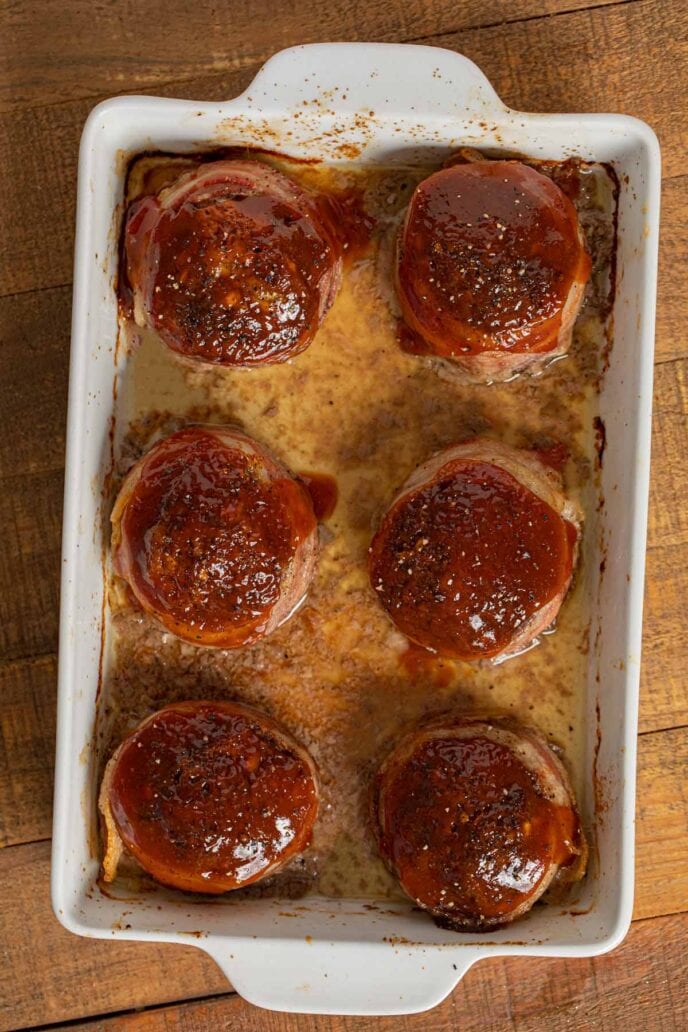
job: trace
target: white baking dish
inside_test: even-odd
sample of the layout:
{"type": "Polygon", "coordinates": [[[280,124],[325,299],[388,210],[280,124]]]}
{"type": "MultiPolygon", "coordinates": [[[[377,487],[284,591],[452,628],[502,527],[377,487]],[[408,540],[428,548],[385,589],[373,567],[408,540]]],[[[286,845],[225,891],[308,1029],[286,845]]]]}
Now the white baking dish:
{"type": "Polygon", "coordinates": [[[144,97],[123,97],[101,103],[90,115],[81,141],[65,501],[52,898],[57,917],[71,931],[86,936],[194,943],[214,957],[238,991],[256,1004],[281,1010],[388,1015],[423,1010],[440,1001],[477,959],[508,954],[583,957],[605,952],[621,942],[631,918],[633,889],[635,757],[649,462],[660,164],[657,140],[646,124],[625,116],[523,114],[504,107],[481,72],[465,57],[441,49],[397,45],[331,44],[294,48],[273,56],[239,99],[211,104],[144,97]],[[142,896],[124,902],[104,896],[96,885],[99,860],[93,847],[95,822],[94,726],[104,620],[102,486],[107,471],[116,361],[117,311],[113,286],[117,257],[117,222],[127,156],[142,150],[186,151],[235,143],[264,146],[295,156],[367,162],[440,158],[458,145],[489,147],[556,159],[572,155],[613,164],[620,178],[618,276],[613,347],[599,402],[608,437],[601,482],[605,502],[601,517],[606,569],[594,608],[588,691],[588,816],[594,811],[593,764],[599,809],[595,817],[598,855],[575,907],[541,906],[523,923],[483,936],[446,933],[409,906],[385,903],[375,910],[354,900],[307,899],[288,917],[275,899],[200,903],[142,896]]]}

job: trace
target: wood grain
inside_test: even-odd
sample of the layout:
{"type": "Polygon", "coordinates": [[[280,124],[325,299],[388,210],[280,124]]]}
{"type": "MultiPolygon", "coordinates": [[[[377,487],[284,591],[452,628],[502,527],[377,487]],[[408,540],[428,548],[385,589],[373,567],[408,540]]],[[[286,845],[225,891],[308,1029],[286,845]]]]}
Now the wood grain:
{"type": "Polygon", "coordinates": [[[0,299],[0,424],[12,430],[0,436],[0,522],[5,534],[5,546],[0,552],[0,662],[55,651],[57,640],[57,613],[69,344],[70,288],[64,288],[0,299]]]}
{"type": "Polygon", "coordinates": [[[688,595],[688,571],[685,559],[685,547],[680,545],[654,547],[648,551],[646,565],[646,580],[639,727],[641,733],[685,725],[688,721],[688,685],[685,674],[688,664],[688,645],[682,618],[682,602],[688,595]]]}
{"type": "MultiPolygon", "coordinates": [[[[688,347],[684,326],[688,311],[688,277],[677,275],[678,270],[688,268],[688,213],[686,203],[686,179],[682,177],[663,181],[661,201],[658,292],[656,334],[656,359],[662,362],[686,355],[688,347]]],[[[664,153],[666,160],[666,147],[664,153]]]]}
{"type": "Polygon", "coordinates": [[[643,644],[643,662],[641,672],[640,731],[646,731],[688,724],[688,682],[684,674],[688,666],[688,642],[682,620],[682,601],[688,594],[688,565],[685,561],[685,550],[688,543],[688,518],[684,500],[688,494],[688,468],[684,459],[688,442],[688,360],[683,359],[660,364],[655,367],[652,455],[643,644]]]}
{"type": "Polygon", "coordinates": [[[156,88],[162,82],[197,78],[201,74],[225,73],[257,63],[283,47],[319,41],[393,41],[417,40],[476,26],[501,25],[539,15],[554,14],[610,2],[604,0],[465,0],[460,4],[434,4],[413,0],[397,6],[383,0],[350,0],[321,6],[315,18],[311,7],[291,2],[276,5],[265,19],[251,0],[235,0],[230,9],[211,0],[197,0],[191,5],[182,0],[148,0],[145,6],[145,26],[141,25],[141,7],[137,3],[96,0],[89,5],[89,15],[85,18],[83,5],[73,0],[29,0],[23,3],[5,5],[0,18],[0,37],[5,41],[0,75],[0,110],[54,103],[102,94],[156,88]]]}
{"type": "Polygon", "coordinates": [[[653,1032],[678,1032],[688,1024],[688,978],[683,949],[688,933],[688,916],[680,915],[635,924],[621,947],[611,955],[585,960],[530,960],[526,958],[483,961],[474,966],[447,1000],[430,1013],[390,1018],[307,1017],[271,1013],[254,1008],[233,994],[171,1008],[129,1014],[70,1026],[71,1032],[202,1032],[219,1029],[231,1032],[424,1032],[544,1032],[653,1032]]]}
{"type": "Polygon", "coordinates": [[[0,481],[0,522],[4,535],[3,547],[0,551],[0,662],[20,658],[54,652],[57,646],[60,552],[63,475],[61,469],[53,472],[6,477],[0,481]]]}
{"type": "Polygon", "coordinates": [[[636,883],[634,919],[688,911],[688,790],[686,778],[688,767],[688,728],[683,727],[640,736],[638,743],[638,773],[636,819],[636,883]]]}
{"type": "Polygon", "coordinates": [[[429,0],[342,0],[313,7],[232,0],[231,5],[177,0],[92,0],[14,0],[0,9],[0,388],[0,474],[0,525],[6,535],[0,565],[0,831],[0,859],[0,1030],[39,1025],[127,1032],[212,1029],[321,1032],[430,1030],[634,1032],[688,1028],[685,944],[688,934],[688,800],[684,781],[688,758],[688,655],[681,603],[688,594],[688,465],[688,337],[687,233],[686,107],[688,56],[686,0],[664,4],[654,0],[467,0],[459,5],[429,0]],[[431,1014],[389,1019],[306,1018],[257,1011],[232,994],[218,969],[196,949],[80,940],[61,929],[51,914],[48,896],[49,842],[51,812],[60,526],[77,147],[82,123],[100,96],[133,90],[200,99],[223,99],[241,92],[264,59],[282,46],[327,38],[425,41],[459,50],[479,63],[505,101],[524,110],[622,110],[645,118],[657,130],[663,150],[664,176],[651,497],[638,776],[636,924],[625,944],[611,955],[590,961],[500,960],[477,965],[449,1000],[431,1014]]]}
{"type": "Polygon", "coordinates": [[[54,655],[0,665],[0,815],[0,847],[48,838],[51,832],[54,755],[57,663],[54,655]]]}
{"type": "MultiPolygon", "coordinates": [[[[649,546],[676,546],[688,544],[688,510],[685,505],[688,480],[685,458],[686,437],[688,429],[688,360],[684,359],[656,365],[653,398],[652,476],[651,481],[649,523],[649,546]]],[[[688,342],[683,338],[682,346],[688,353],[688,342]]]]}
{"type": "Polygon", "coordinates": [[[95,1014],[180,1000],[227,991],[228,984],[213,961],[194,947],[88,940],[73,935],[61,927],[52,914],[49,897],[49,843],[43,842],[0,850],[0,884],[6,889],[0,895],[0,928],[7,929],[2,938],[2,963],[0,967],[0,1029],[7,1030],[38,1024],[47,1024],[95,1014]]]}
{"type": "MultiPolygon", "coordinates": [[[[505,101],[526,110],[625,110],[648,120],[658,133],[664,149],[664,175],[679,176],[685,172],[686,122],[682,115],[682,85],[688,73],[688,53],[682,19],[688,9],[684,0],[668,5],[638,0],[608,7],[519,22],[509,26],[467,30],[435,38],[431,41],[462,51],[482,67],[505,101]],[[628,52],[643,51],[643,62],[628,61],[628,52]],[[518,54],[528,54],[527,60],[518,60],[518,54]]],[[[80,129],[94,101],[89,100],[25,109],[19,119],[12,111],[0,115],[0,179],[3,195],[0,207],[0,296],[64,284],[71,281],[76,167],[80,129]]],[[[153,92],[202,100],[223,99],[237,94],[247,85],[259,64],[255,62],[222,73],[178,83],[157,84],[153,92]]],[[[675,277],[669,277],[673,297],[675,277]]]]}
{"type": "Polygon", "coordinates": [[[13,432],[0,435],[0,478],[52,473],[63,469],[64,459],[71,305],[71,287],[65,287],[0,300],[0,423],[13,432]]]}
{"type": "MultiPolygon", "coordinates": [[[[24,844],[0,851],[0,883],[13,889],[0,895],[0,927],[14,930],[7,941],[5,961],[0,970],[0,997],[16,1025],[65,1021],[93,1014],[155,1004],[223,991],[226,984],[213,966],[198,953],[175,947],[93,942],[74,937],[59,927],[52,916],[48,896],[49,843],[24,844]],[[33,978],[34,971],[41,971],[40,979],[33,978]],[[107,978],[100,977],[106,964],[107,978]]],[[[636,918],[688,911],[688,793],[685,786],[685,772],[688,761],[688,728],[640,736],[639,745],[636,918]]],[[[49,770],[36,771],[36,763],[29,765],[28,779],[40,790],[50,778],[49,770]]],[[[529,965],[529,980],[541,978],[540,964],[529,965]]],[[[37,709],[43,700],[40,689],[35,694],[37,709]]],[[[49,754],[44,758],[49,769],[49,754]]]]}

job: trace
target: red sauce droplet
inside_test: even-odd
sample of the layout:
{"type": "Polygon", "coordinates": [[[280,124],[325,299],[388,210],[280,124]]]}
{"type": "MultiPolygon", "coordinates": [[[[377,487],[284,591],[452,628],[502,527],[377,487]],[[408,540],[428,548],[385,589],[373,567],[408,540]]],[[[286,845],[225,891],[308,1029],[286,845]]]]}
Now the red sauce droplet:
{"type": "Polygon", "coordinates": [[[159,712],[126,739],[115,762],[109,796],[113,817],[125,845],[151,875],[163,883],[189,891],[218,893],[253,883],[307,846],[317,809],[317,790],[312,770],[301,748],[267,717],[233,703],[190,702],[174,704],[159,712]]]}
{"type": "Polygon", "coordinates": [[[412,681],[428,680],[438,687],[446,687],[451,684],[454,678],[454,672],[450,661],[435,656],[426,649],[410,642],[400,656],[400,664],[412,681]]]}
{"type": "Polygon", "coordinates": [[[350,260],[363,254],[369,245],[372,233],[376,225],[376,219],[365,209],[363,192],[357,189],[320,195],[321,210],[331,226],[333,234],[339,242],[345,258],[350,260]]]}
{"type": "Polygon", "coordinates": [[[336,479],[328,474],[303,472],[298,475],[298,479],[304,484],[311,498],[316,519],[320,522],[328,519],[333,513],[336,507],[338,499],[338,487],[336,479]]]}

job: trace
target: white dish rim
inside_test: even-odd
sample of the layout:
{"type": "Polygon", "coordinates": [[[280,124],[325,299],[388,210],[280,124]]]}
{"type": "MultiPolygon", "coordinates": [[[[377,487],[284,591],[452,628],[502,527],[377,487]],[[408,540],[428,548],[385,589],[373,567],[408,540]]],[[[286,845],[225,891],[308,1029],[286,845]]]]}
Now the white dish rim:
{"type": "MultiPolygon", "coordinates": [[[[297,1012],[356,1014],[411,1013],[437,1004],[477,959],[516,953],[576,957],[592,956],[614,948],[623,939],[631,920],[633,894],[635,760],[649,464],[660,174],[659,148],[654,133],[643,122],[621,115],[534,115],[506,109],[480,70],[463,56],[438,48],[390,44],[317,44],[281,51],[267,62],[241,97],[219,104],[124,96],[98,104],[85,125],[80,151],[65,495],[52,883],[53,907],[63,926],[83,936],[194,943],[214,957],[243,996],[262,1006],[297,1012]],[[349,917],[341,917],[341,934],[329,936],[318,922],[318,908],[277,932],[226,934],[211,921],[196,940],[185,916],[166,924],[147,915],[131,928],[110,919],[117,909],[104,902],[101,917],[91,916],[94,861],[77,823],[88,787],[89,762],[81,762],[99,657],[94,647],[93,613],[102,610],[93,563],[97,532],[90,544],[83,525],[93,507],[87,496],[111,411],[105,389],[89,389],[97,364],[114,360],[113,326],[100,323],[101,292],[113,265],[98,252],[113,245],[103,240],[103,200],[109,196],[107,219],[112,231],[112,186],[99,181],[104,159],[116,164],[118,137],[132,137],[131,124],[159,127],[154,146],[177,128],[191,148],[190,121],[201,140],[231,142],[242,124],[241,139],[250,142],[251,128],[283,122],[310,97],[312,126],[329,127],[338,119],[348,122],[365,158],[374,151],[381,129],[396,122],[407,127],[401,134],[407,148],[457,146],[446,125],[464,126],[460,140],[509,149],[509,142],[526,133],[550,158],[565,150],[562,136],[571,136],[571,151],[596,157],[595,146],[618,150],[617,168],[637,195],[620,225],[634,245],[622,267],[615,317],[618,328],[625,318],[620,302],[633,306],[638,338],[623,380],[632,396],[625,410],[626,458],[609,432],[609,452],[618,469],[605,477],[625,486],[627,516],[621,531],[611,526],[612,576],[628,576],[628,590],[619,590],[620,664],[612,695],[623,703],[620,725],[615,729],[600,696],[602,740],[615,738],[610,840],[618,889],[600,933],[548,940],[458,937],[449,944],[416,915],[397,923],[417,935],[381,936],[386,920],[371,938],[348,938],[349,917]],[[642,206],[642,235],[636,223],[642,206]]],[[[302,142],[333,160],[328,143],[302,142]]],[[[618,347],[611,352],[609,383],[620,360],[618,347]]]]}

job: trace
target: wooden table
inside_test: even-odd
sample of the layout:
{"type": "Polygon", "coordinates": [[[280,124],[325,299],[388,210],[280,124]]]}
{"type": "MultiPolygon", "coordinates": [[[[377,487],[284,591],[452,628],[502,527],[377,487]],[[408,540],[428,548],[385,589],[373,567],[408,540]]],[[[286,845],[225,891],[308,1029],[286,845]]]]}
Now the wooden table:
{"type": "Polygon", "coordinates": [[[0,1025],[4,1030],[35,1026],[136,1030],[427,1030],[666,1030],[688,1028],[686,949],[688,926],[688,741],[687,634],[680,606],[688,596],[688,333],[686,110],[688,103],[688,7],[683,0],[344,0],[334,3],[277,5],[269,0],[198,1],[26,0],[2,5],[0,12],[0,520],[4,540],[0,555],[0,880],[0,1025]],[[398,1019],[311,1018],[276,1015],[254,1009],[234,994],[212,962],[193,947],[92,942],[70,936],[53,918],[48,900],[60,536],[76,168],[79,133],[89,109],[104,96],[125,92],[148,92],[200,99],[227,98],[243,90],[265,57],[291,43],[341,39],[424,42],[461,51],[480,65],[507,103],[529,111],[624,111],[645,118],[659,134],[664,160],[663,224],[657,337],[653,464],[639,751],[637,886],[634,923],[626,941],[614,954],[587,961],[492,960],[478,964],[443,1005],[430,1014],[398,1019]]]}

